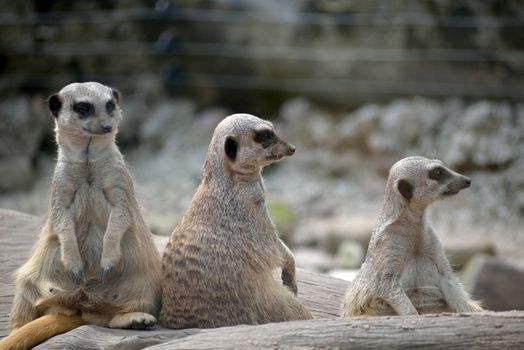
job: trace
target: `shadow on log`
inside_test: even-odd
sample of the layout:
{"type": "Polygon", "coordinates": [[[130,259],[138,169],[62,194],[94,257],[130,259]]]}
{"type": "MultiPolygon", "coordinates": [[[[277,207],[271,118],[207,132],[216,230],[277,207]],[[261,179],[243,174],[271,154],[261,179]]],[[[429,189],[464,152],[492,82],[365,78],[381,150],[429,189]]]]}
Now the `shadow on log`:
{"type": "MultiPolygon", "coordinates": [[[[317,320],[278,323],[256,326],[242,326],[207,329],[170,330],[159,327],[144,331],[110,329],[94,326],[84,326],[62,335],[56,336],[34,349],[224,349],[287,348],[343,348],[376,349],[380,348],[399,349],[418,347],[429,349],[449,348],[454,349],[519,349],[524,348],[524,311],[459,315],[451,314],[404,317],[385,317],[342,319],[337,318],[341,301],[348,284],[344,281],[298,269],[297,273],[300,301],[312,311],[317,320]]],[[[41,218],[8,210],[0,210],[0,273],[3,277],[0,282],[0,337],[8,335],[8,317],[14,290],[12,274],[29,256],[43,222],[41,218]]],[[[166,237],[155,237],[157,246],[161,252],[167,241],[166,237]]]]}

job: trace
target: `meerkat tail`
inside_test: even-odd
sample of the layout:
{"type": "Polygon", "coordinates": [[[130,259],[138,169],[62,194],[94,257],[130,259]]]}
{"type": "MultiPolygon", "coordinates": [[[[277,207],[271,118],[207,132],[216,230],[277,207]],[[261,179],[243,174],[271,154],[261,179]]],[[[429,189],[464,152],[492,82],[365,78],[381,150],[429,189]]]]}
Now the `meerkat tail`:
{"type": "Polygon", "coordinates": [[[474,312],[483,311],[482,305],[481,301],[477,300],[468,299],[467,303],[469,307],[471,312],[474,312]]]}
{"type": "Polygon", "coordinates": [[[55,314],[51,315],[45,315],[15,330],[8,336],[0,341],[0,350],[24,350],[29,349],[50,338],[56,335],[61,334],[81,326],[85,324],[85,323],[79,315],[68,316],[59,314],[55,314]]]}

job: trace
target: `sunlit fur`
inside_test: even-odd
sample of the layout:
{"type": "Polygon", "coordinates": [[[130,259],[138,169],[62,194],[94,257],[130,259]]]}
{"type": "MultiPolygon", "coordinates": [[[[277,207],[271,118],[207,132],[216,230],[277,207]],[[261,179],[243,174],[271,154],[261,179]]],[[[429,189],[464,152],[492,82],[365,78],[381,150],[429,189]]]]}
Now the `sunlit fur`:
{"type": "Polygon", "coordinates": [[[255,324],[313,318],[311,313],[297,301],[292,292],[296,294],[295,265],[293,255],[278,237],[276,228],[267,213],[261,170],[263,166],[294,152],[294,148],[276,135],[273,143],[265,148],[254,140],[254,132],[261,129],[274,130],[271,123],[247,114],[237,114],[225,118],[216,128],[208,150],[203,170],[203,178],[184,217],[174,231],[165,250],[163,258],[163,299],[159,322],[166,327],[175,328],[197,327],[206,328],[244,324],[255,324]],[[235,141],[238,147],[233,160],[224,150],[228,138],[235,141]],[[272,271],[277,268],[282,268],[283,285],[273,280],[272,271]]]}
{"type": "Polygon", "coordinates": [[[99,83],[76,83],[64,87],[57,95],[62,104],[59,115],[55,118],[58,149],[58,158],[52,182],[50,210],[31,257],[16,273],[16,289],[11,314],[11,329],[16,329],[41,316],[49,314],[80,315],[86,323],[119,328],[143,328],[155,323],[160,301],[160,256],[154,245],[151,234],[145,223],[134,195],[133,183],[122,156],[115,143],[115,135],[122,116],[118,102],[115,110],[108,114],[105,108],[105,103],[118,97],[117,92],[99,83]],[[74,101],[88,101],[95,106],[96,116],[81,120],[71,107],[74,101]],[[101,133],[98,128],[101,123],[112,126],[112,132],[101,133]]]}
{"type": "Polygon", "coordinates": [[[447,195],[451,191],[455,193],[469,186],[469,179],[445,167],[441,161],[418,157],[409,157],[399,161],[391,168],[387,182],[384,198],[382,212],[372,235],[365,261],[347,293],[342,308],[342,316],[347,317],[367,315],[409,315],[446,312],[468,312],[482,310],[478,303],[470,299],[452,270],[439,240],[426,216],[425,209],[433,202],[447,195]],[[450,175],[439,182],[428,177],[429,170],[442,166],[450,175]],[[411,185],[412,197],[407,200],[399,190],[399,184],[403,180],[411,185]]]}

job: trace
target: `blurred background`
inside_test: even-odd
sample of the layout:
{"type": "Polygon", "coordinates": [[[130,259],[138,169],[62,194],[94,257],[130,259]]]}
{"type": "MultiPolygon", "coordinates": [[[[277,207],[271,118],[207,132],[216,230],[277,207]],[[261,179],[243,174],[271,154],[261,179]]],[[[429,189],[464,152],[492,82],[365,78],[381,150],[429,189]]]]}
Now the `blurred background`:
{"type": "MultiPolygon", "coordinates": [[[[385,1],[363,0],[252,0],[0,1],[0,206],[43,216],[48,209],[50,183],[56,155],[52,118],[46,106],[45,98],[72,81],[98,81],[122,90],[124,117],[118,140],[135,180],[137,195],[153,233],[168,236],[182,216],[200,180],[201,165],[214,128],[221,119],[234,112],[247,112],[273,121],[282,136],[297,146],[296,155],[264,170],[269,210],[283,237],[295,253],[298,266],[351,280],[364,258],[371,230],[379,213],[387,171],[396,160],[412,154],[442,159],[453,169],[472,177],[473,187],[430,208],[430,215],[451,259],[473,293],[484,296],[479,279],[523,273],[524,263],[524,1],[411,0],[385,1]]],[[[512,307],[524,308],[521,290],[514,292],[512,307]]],[[[499,283],[508,291],[515,280],[509,278],[499,283]]]]}

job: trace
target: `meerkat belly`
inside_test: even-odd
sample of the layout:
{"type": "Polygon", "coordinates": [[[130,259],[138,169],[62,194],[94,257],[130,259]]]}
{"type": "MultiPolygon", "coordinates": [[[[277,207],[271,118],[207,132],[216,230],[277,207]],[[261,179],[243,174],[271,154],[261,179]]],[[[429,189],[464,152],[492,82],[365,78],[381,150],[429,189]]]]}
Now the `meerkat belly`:
{"type": "Polygon", "coordinates": [[[59,244],[57,240],[54,244],[53,252],[53,265],[58,269],[49,274],[50,278],[41,281],[38,286],[40,296],[35,305],[40,309],[44,309],[49,305],[62,305],[72,309],[80,309],[85,311],[98,310],[109,307],[110,303],[115,297],[110,287],[100,283],[100,264],[103,242],[103,237],[106,229],[111,207],[105,198],[103,191],[91,185],[83,184],[78,187],[71,207],[79,250],[83,264],[83,280],[77,284],[62,267],[59,256],[59,244]]]}
{"type": "Polygon", "coordinates": [[[73,204],[75,227],[76,235],[79,249],[84,265],[84,269],[87,278],[91,274],[99,274],[99,268],[103,244],[103,239],[107,226],[111,210],[111,206],[108,202],[102,190],[93,185],[83,184],[77,190],[73,204]]]}
{"type": "Polygon", "coordinates": [[[439,280],[440,276],[436,265],[429,258],[421,257],[408,260],[405,266],[401,279],[402,287],[408,297],[419,313],[436,313],[445,311],[446,306],[439,284],[439,280]]]}
{"type": "Polygon", "coordinates": [[[408,259],[405,263],[401,278],[402,287],[406,290],[406,289],[426,287],[439,287],[439,273],[436,265],[430,259],[423,257],[415,257],[408,259]]]}

